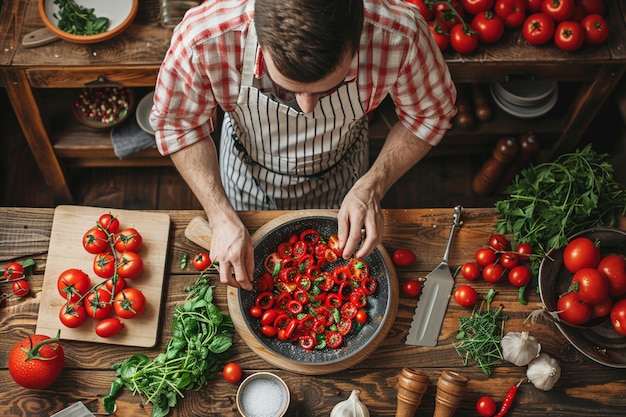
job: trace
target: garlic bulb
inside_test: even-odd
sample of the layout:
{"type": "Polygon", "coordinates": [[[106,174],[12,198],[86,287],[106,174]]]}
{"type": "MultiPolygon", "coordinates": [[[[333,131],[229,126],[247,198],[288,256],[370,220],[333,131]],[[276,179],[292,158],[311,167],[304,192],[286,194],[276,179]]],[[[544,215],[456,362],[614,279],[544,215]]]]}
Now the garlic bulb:
{"type": "Polygon", "coordinates": [[[526,374],[531,383],[537,388],[548,392],[553,387],[560,377],[561,371],[558,361],[552,358],[545,353],[541,353],[538,357],[532,360],[528,365],[527,373],[526,374]]]}
{"type": "Polygon", "coordinates": [[[517,366],[523,366],[528,364],[532,360],[538,356],[541,350],[541,346],[535,337],[529,335],[529,332],[525,331],[521,332],[509,332],[503,337],[500,343],[502,350],[503,359],[517,366]]]}
{"type": "Polygon", "coordinates": [[[361,402],[359,397],[360,391],[358,390],[352,390],[350,397],[346,400],[342,401],[335,405],[330,414],[330,417],[369,417],[370,415],[369,411],[365,404],[361,402]]]}

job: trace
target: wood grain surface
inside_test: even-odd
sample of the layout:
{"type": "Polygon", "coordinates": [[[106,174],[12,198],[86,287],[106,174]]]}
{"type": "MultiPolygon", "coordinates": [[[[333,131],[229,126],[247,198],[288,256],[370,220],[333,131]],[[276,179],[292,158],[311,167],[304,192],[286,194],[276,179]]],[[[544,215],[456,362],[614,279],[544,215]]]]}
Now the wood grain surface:
{"type": "MultiPolygon", "coordinates": [[[[258,356],[236,334],[229,358],[243,366],[245,377],[259,371],[274,372],[285,381],[291,393],[290,417],[328,416],[335,403],[347,399],[352,389],[361,389],[361,399],[368,407],[372,416],[394,416],[396,412],[397,381],[403,367],[415,368],[428,375],[430,382],[416,416],[433,416],[437,380],[443,370],[453,370],[469,378],[466,392],[455,417],[476,416],[475,403],[481,395],[490,395],[499,404],[511,386],[525,376],[525,368],[502,362],[487,376],[470,362],[466,367],[454,348],[460,317],[469,315],[472,310],[450,303],[437,346],[433,348],[408,346],[404,342],[417,301],[401,295],[398,300],[398,314],[391,330],[381,345],[363,362],[346,370],[322,376],[307,376],[277,368],[258,356]]],[[[115,377],[111,365],[139,352],[152,358],[162,352],[171,335],[171,319],[175,306],[185,299],[184,289],[195,281],[198,274],[190,265],[180,269],[180,259],[203,250],[185,237],[185,229],[193,217],[205,215],[201,210],[188,211],[168,211],[171,223],[167,255],[162,317],[157,345],[151,349],[73,341],[65,341],[66,364],[60,378],[46,390],[38,391],[25,390],[13,382],[7,370],[8,352],[19,340],[35,331],[45,271],[47,267],[47,242],[34,240],[31,244],[21,246],[30,248],[29,254],[36,262],[34,274],[28,278],[32,291],[32,297],[6,300],[0,309],[0,415],[13,416],[46,417],[78,401],[84,402],[94,412],[103,412],[101,397],[107,394],[115,377]]],[[[505,324],[505,331],[527,330],[541,342],[543,351],[560,361],[562,376],[551,392],[540,391],[528,383],[522,384],[507,416],[516,417],[527,416],[622,417],[626,408],[626,375],[623,370],[600,365],[581,354],[551,323],[541,320],[533,325],[524,322],[529,314],[541,306],[537,292],[529,292],[527,306],[517,302],[517,291],[505,282],[490,284],[479,280],[471,284],[483,297],[492,285],[498,292],[493,303],[501,304],[509,318],[505,324]]],[[[397,268],[399,284],[425,275],[440,262],[449,230],[452,208],[384,210],[385,222],[383,244],[390,253],[401,246],[416,252],[418,260],[411,268],[397,268]]],[[[198,391],[188,392],[169,415],[175,417],[239,417],[235,402],[237,385],[227,382],[217,373],[207,387],[198,391]]],[[[486,244],[497,220],[491,208],[465,208],[462,226],[456,234],[449,261],[452,271],[473,257],[476,250],[486,244]]],[[[0,231],[3,227],[36,229],[39,235],[49,235],[54,214],[54,209],[0,208],[0,231]]],[[[118,416],[150,416],[151,407],[125,389],[117,400],[118,416]]],[[[248,230],[252,233],[285,211],[239,212],[248,230]]],[[[223,312],[227,312],[227,288],[213,279],[215,303],[223,312]]],[[[626,222],[622,218],[619,228],[626,231],[626,222]]],[[[456,286],[465,283],[457,278],[456,286]]]]}

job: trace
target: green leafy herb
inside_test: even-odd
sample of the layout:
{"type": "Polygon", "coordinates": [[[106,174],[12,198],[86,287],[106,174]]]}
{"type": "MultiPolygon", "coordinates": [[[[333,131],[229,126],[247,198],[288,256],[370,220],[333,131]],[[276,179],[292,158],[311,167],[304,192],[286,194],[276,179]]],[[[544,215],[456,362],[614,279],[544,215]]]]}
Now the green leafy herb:
{"type": "Polygon", "coordinates": [[[185,303],[175,308],[172,325],[172,337],[168,342],[164,352],[151,359],[142,354],[135,354],[124,361],[113,365],[117,378],[112,384],[109,393],[103,400],[105,411],[112,414],[115,409],[115,396],[124,386],[134,394],[143,395],[142,400],[152,403],[152,417],[162,417],[167,415],[172,407],[176,405],[178,398],[183,398],[185,390],[199,390],[208,384],[214,372],[218,370],[228,357],[227,351],[231,347],[234,329],[230,316],[222,314],[213,303],[213,287],[208,285],[205,273],[200,275],[195,284],[189,289],[185,303]]]}
{"type": "Polygon", "coordinates": [[[456,337],[460,342],[453,345],[467,367],[470,359],[474,360],[486,375],[490,375],[491,371],[491,367],[499,363],[503,360],[500,344],[504,334],[504,322],[509,318],[502,314],[502,306],[492,310],[491,305],[493,298],[496,294],[496,290],[492,288],[488,292],[487,296],[478,309],[474,308],[470,317],[459,317],[460,327],[456,337]],[[485,304],[486,310],[482,311],[485,304]]]}
{"type": "Polygon", "coordinates": [[[108,30],[110,22],[108,18],[96,16],[93,8],[87,8],[78,4],[73,0],[53,0],[53,3],[59,6],[58,16],[56,13],[52,16],[59,20],[57,26],[62,30],[70,34],[88,36],[103,33],[108,30]]]}
{"type": "Polygon", "coordinates": [[[186,268],[188,259],[187,258],[187,254],[183,254],[180,261],[179,266],[180,270],[184,270],[186,268]]]}

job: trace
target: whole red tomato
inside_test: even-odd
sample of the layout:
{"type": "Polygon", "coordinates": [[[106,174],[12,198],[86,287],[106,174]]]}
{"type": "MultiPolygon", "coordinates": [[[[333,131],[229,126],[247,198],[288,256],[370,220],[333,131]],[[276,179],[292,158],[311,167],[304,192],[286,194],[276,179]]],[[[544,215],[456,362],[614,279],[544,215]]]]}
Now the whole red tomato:
{"type": "Polygon", "coordinates": [[[518,265],[509,271],[508,275],[508,279],[511,284],[517,287],[521,287],[527,284],[530,280],[532,275],[531,270],[527,266],[523,265],[518,265]]]}
{"type": "Polygon", "coordinates": [[[470,14],[475,15],[488,10],[491,10],[496,0],[460,0],[464,10],[470,14]]]}
{"type": "Polygon", "coordinates": [[[144,312],[146,305],[146,298],[142,291],[134,287],[130,287],[124,289],[115,295],[113,305],[115,314],[119,317],[125,319],[131,319],[142,314],[144,312]]]}
{"type": "Polygon", "coordinates": [[[19,297],[23,297],[27,296],[30,292],[30,286],[29,284],[26,280],[22,279],[21,280],[13,281],[12,284],[12,294],[19,297]]]}
{"type": "Polygon", "coordinates": [[[243,375],[242,369],[240,365],[234,362],[229,362],[224,366],[223,373],[224,377],[226,381],[232,383],[236,383],[240,381],[243,375]]]}
{"type": "Polygon", "coordinates": [[[510,252],[506,252],[501,254],[500,260],[500,264],[506,269],[511,270],[517,266],[519,262],[519,258],[517,254],[510,252]]]}
{"type": "Polygon", "coordinates": [[[475,280],[480,276],[481,272],[480,267],[474,262],[467,262],[462,266],[461,271],[463,277],[469,280],[475,280]]]}
{"type": "Polygon", "coordinates": [[[108,252],[105,252],[98,254],[94,257],[93,266],[93,270],[96,275],[102,278],[108,279],[112,277],[115,273],[116,267],[115,262],[115,258],[112,253],[108,252]]]}
{"type": "Polygon", "coordinates": [[[476,32],[468,28],[464,28],[464,24],[460,23],[455,25],[454,25],[450,31],[450,44],[453,49],[457,52],[461,54],[469,54],[475,51],[478,45],[479,38],[476,32]]]}
{"type": "Polygon", "coordinates": [[[413,265],[416,261],[416,256],[411,250],[404,248],[400,248],[393,252],[392,259],[393,263],[397,266],[406,267],[413,265]]]}
{"type": "Polygon", "coordinates": [[[525,0],[497,0],[494,7],[494,11],[503,21],[506,28],[516,28],[522,25],[526,17],[527,4],[525,0]]]}
{"type": "Polygon", "coordinates": [[[431,5],[426,5],[423,0],[405,0],[405,1],[414,5],[418,7],[420,11],[420,13],[425,20],[428,21],[432,20],[434,13],[431,5]]]}
{"type": "Polygon", "coordinates": [[[71,302],[63,305],[60,310],[59,314],[59,318],[62,324],[69,328],[76,328],[81,326],[85,322],[87,315],[84,306],[81,304],[75,304],[71,302]]]}
{"type": "Polygon", "coordinates": [[[128,250],[135,252],[139,251],[142,245],[142,237],[140,233],[134,228],[126,228],[115,235],[114,245],[116,250],[122,252],[128,250]]]}
{"type": "Polygon", "coordinates": [[[105,288],[99,288],[86,295],[84,304],[86,312],[89,317],[97,319],[102,319],[107,317],[112,310],[111,299],[111,294],[105,288]]]}
{"type": "Polygon", "coordinates": [[[194,256],[192,263],[194,267],[197,271],[203,271],[207,269],[211,264],[211,260],[209,254],[204,252],[200,252],[194,256]]]}
{"type": "Polygon", "coordinates": [[[475,260],[478,265],[482,267],[495,263],[497,256],[495,251],[492,248],[484,247],[477,250],[475,254],[475,260]]]}
{"type": "Polygon", "coordinates": [[[575,7],[574,0],[544,0],[541,6],[541,11],[545,13],[551,17],[557,22],[565,21],[571,18],[574,13],[575,7]]]}
{"type": "Polygon", "coordinates": [[[605,11],[605,4],[603,0],[576,0],[576,4],[583,10],[584,15],[597,14],[604,15],[605,11]]]}
{"type": "Polygon", "coordinates": [[[116,317],[109,317],[101,320],[96,324],[95,328],[95,332],[99,337],[106,338],[112,337],[118,334],[122,329],[125,325],[116,317]]]}
{"type": "Polygon", "coordinates": [[[454,297],[457,303],[462,306],[467,307],[471,307],[475,305],[478,299],[478,295],[476,291],[471,287],[467,285],[461,285],[456,289],[454,293],[454,297]]]}
{"type": "Polygon", "coordinates": [[[497,234],[495,234],[491,235],[491,236],[488,243],[490,247],[497,251],[505,251],[510,249],[510,242],[504,235],[495,233],[497,234]]]}
{"type": "Polygon", "coordinates": [[[131,279],[137,277],[143,270],[143,261],[140,255],[132,251],[129,250],[122,252],[118,260],[118,270],[117,268],[118,275],[126,279],[131,279]]]}
{"type": "Polygon", "coordinates": [[[441,51],[445,51],[450,43],[450,39],[448,34],[447,34],[442,26],[433,21],[429,22],[429,27],[436,43],[438,47],[441,51]]]}
{"type": "Polygon", "coordinates": [[[626,294],[626,261],[623,256],[616,254],[608,254],[601,259],[597,267],[598,271],[606,278],[609,286],[609,296],[614,297],[620,297],[626,294]]]}
{"type": "Polygon", "coordinates": [[[14,281],[22,279],[24,277],[25,273],[24,267],[19,263],[15,262],[11,262],[7,264],[3,273],[4,278],[8,281],[14,281]]]}
{"type": "Polygon", "coordinates": [[[575,273],[572,279],[572,286],[576,292],[580,300],[585,303],[594,304],[601,302],[608,296],[609,288],[608,280],[595,268],[582,268],[575,273]]]}
{"type": "Polygon", "coordinates": [[[599,303],[592,305],[592,317],[604,317],[609,316],[611,310],[613,305],[613,301],[611,297],[607,297],[599,303]]]}
{"type": "Polygon", "coordinates": [[[583,44],[585,40],[585,35],[583,27],[580,23],[573,21],[562,21],[557,26],[554,37],[554,42],[560,49],[571,52],[578,50],[583,44]]]}
{"type": "Polygon", "coordinates": [[[613,327],[616,331],[622,335],[626,336],[626,299],[623,299],[616,302],[611,309],[610,316],[613,327]]]}
{"type": "Polygon", "coordinates": [[[590,304],[582,303],[575,292],[570,292],[557,299],[557,307],[559,318],[567,323],[575,325],[584,325],[591,317],[592,312],[590,304]]]}
{"type": "Polygon", "coordinates": [[[474,17],[471,24],[473,30],[477,32],[480,41],[484,43],[493,43],[500,39],[504,33],[505,26],[501,18],[489,9],[488,11],[481,12],[474,17]]]}
{"type": "Polygon", "coordinates": [[[592,240],[585,237],[578,237],[569,242],[564,249],[563,258],[564,265],[568,271],[574,273],[583,268],[596,268],[601,258],[601,253],[592,240]]]}
{"type": "Polygon", "coordinates": [[[440,3],[435,3],[433,6],[434,14],[433,18],[438,24],[444,28],[444,32],[449,33],[453,26],[461,22],[464,17],[464,11],[458,0],[454,0],[449,4],[444,2],[440,3]]]}
{"type": "Polygon", "coordinates": [[[495,415],[497,408],[495,401],[489,396],[482,396],[477,400],[476,405],[476,410],[480,416],[485,417],[491,417],[495,415]]]}
{"type": "Polygon", "coordinates": [[[541,45],[546,43],[552,39],[555,29],[554,20],[546,14],[541,12],[537,12],[527,17],[522,26],[522,36],[532,45],[541,45]]]}
{"type": "Polygon", "coordinates": [[[90,228],[84,235],[82,242],[84,247],[86,251],[92,254],[96,254],[110,250],[110,247],[106,233],[102,230],[97,227],[90,228]]]}
{"type": "Polygon", "coordinates": [[[527,11],[531,13],[537,12],[541,11],[542,4],[544,0],[527,0],[527,11]]]}
{"type": "Polygon", "coordinates": [[[609,26],[604,17],[599,14],[592,14],[584,17],[581,22],[584,31],[586,44],[597,45],[604,43],[608,38],[610,31],[609,26]]]}
{"type": "Polygon", "coordinates": [[[414,298],[418,296],[421,292],[421,284],[416,280],[406,280],[402,287],[403,294],[407,297],[414,298]]]}
{"type": "Polygon", "coordinates": [[[28,336],[15,345],[9,355],[8,362],[8,366],[10,374],[14,381],[21,386],[28,389],[42,389],[47,387],[53,383],[60,375],[64,365],[64,353],[63,348],[60,342],[59,333],[57,333],[56,337],[52,338],[48,336],[39,334],[28,336]]]}
{"type": "Polygon", "coordinates": [[[105,213],[107,214],[102,214],[99,218],[98,223],[106,230],[110,233],[114,233],[118,232],[120,224],[118,218],[114,216],[110,213],[105,213]]]}
{"type": "Polygon", "coordinates": [[[483,279],[488,282],[493,283],[497,282],[501,279],[504,274],[504,267],[500,264],[489,264],[484,267],[482,273],[483,279]]]}
{"type": "Polygon", "coordinates": [[[91,282],[87,274],[81,270],[76,268],[71,268],[62,272],[57,279],[57,288],[59,293],[64,299],[68,299],[73,302],[78,300],[82,296],[86,294],[91,289],[91,282]]]}
{"type": "Polygon", "coordinates": [[[515,251],[517,254],[520,260],[528,260],[532,254],[533,252],[531,245],[527,243],[522,243],[518,244],[515,251]]]}

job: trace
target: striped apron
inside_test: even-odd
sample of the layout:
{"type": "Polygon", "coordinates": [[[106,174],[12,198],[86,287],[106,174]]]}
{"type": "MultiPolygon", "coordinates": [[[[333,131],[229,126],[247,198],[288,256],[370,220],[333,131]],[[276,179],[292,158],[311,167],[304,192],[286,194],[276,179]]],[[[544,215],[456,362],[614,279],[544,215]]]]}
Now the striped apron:
{"type": "Polygon", "coordinates": [[[254,70],[257,47],[255,25],[251,25],[245,46],[241,86],[236,109],[225,115],[221,132],[220,157],[220,174],[227,195],[236,210],[338,208],[347,192],[368,167],[368,124],[359,98],[357,81],[344,84],[333,93],[321,99],[312,113],[306,114],[260,91],[255,85],[254,70]]]}

